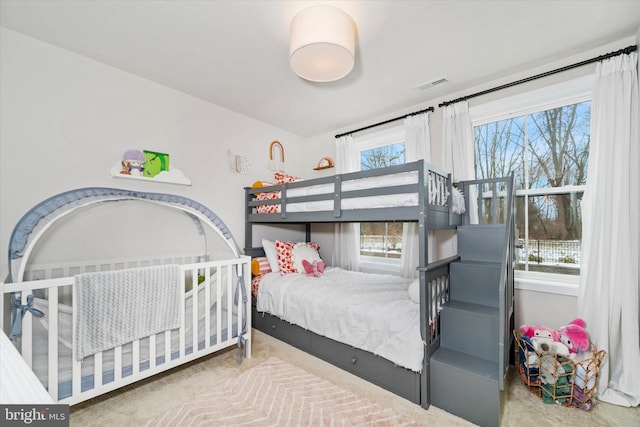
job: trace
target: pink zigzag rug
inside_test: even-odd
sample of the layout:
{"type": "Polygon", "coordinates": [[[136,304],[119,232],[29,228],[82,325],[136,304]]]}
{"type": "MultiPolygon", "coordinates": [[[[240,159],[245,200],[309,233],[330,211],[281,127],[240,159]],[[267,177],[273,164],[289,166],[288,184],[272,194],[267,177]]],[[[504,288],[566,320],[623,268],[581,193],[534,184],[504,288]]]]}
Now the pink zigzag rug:
{"type": "Polygon", "coordinates": [[[261,426],[395,426],[416,426],[420,424],[390,408],[364,398],[276,358],[272,358],[246,371],[221,385],[214,387],[210,392],[196,396],[188,403],[149,420],[146,426],[261,426]]]}

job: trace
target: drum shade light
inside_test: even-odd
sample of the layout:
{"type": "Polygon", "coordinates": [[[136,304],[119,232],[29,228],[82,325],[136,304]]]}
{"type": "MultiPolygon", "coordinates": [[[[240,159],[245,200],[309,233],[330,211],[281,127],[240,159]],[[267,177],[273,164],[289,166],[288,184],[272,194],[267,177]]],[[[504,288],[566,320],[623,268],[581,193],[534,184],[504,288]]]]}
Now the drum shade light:
{"type": "Polygon", "coordinates": [[[354,66],[355,58],[355,47],[356,27],[352,18],[345,12],[335,7],[323,5],[317,5],[301,10],[293,19],[290,30],[290,66],[297,75],[307,80],[315,82],[329,82],[341,79],[350,73],[354,66]]]}

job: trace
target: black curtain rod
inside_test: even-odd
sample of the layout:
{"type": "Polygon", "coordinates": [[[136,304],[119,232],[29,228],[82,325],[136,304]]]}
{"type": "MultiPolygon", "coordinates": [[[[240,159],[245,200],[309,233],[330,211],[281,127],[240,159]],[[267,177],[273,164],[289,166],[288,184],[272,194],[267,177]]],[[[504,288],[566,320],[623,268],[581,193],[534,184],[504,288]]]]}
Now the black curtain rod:
{"type": "Polygon", "coordinates": [[[410,113],[397,117],[381,122],[377,123],[347,132],[341,134],[335,135],[335,138],[339,138],[343,136],[358,132],[379,126],[399,120],[411,116],[428,112],[434,112],[434,107],[430,107],[425,109],[418,111],[410,113]]]}
{"type": "Polygon", "coordinates": [[[439,104],[438,107],[447,106],[462,101],[504,89],[524,83],[565,71],[610,58],[624,54],[628,54],[637,50],[637,45],[632,45],[614,52],[611,52],[594,58],[546,72],[503,85],[449,101],[439,104]]]}

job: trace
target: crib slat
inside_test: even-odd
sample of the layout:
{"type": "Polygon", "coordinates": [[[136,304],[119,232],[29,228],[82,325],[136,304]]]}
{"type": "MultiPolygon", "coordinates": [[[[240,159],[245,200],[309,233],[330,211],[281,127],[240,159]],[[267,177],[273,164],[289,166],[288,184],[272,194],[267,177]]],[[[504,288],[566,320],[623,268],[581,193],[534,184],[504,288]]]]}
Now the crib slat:
{"type": "Polygon", "coordinates": [[[211,293],[211,285],[210,280],[211,276],[209,266],[205,270],[205,326],[204,337],[205,335],[205,344],[204,348],[206,349],[210,347],[211,343],[210,336],[211,338],[210,321],[211,293]]]}
{"type": "MultiPolygon", "coordinates": [[[[183,299],[181,306],[180,320],[179,335],[179,356],[180,358],[184,357],[185,353],[185,326],[186,308],[185,310],[186,299],[183,299]]],[[[186,283],[186,269],[183,269],[181,276],[181,289],[185,289],[186,283]]]]}
{"type": "Polygon", "coordinates": [[[233,331],[233,296],[233,277],[234,277],[232,265],[226,266],[227,274],[227,283],[226,287],[227,291],[227,323],[226,321],[227,330],[226,341],[230,341],[232,339],[233,331]]]}
{"type": "Polygon", "coordinates": [[[114,381],[117,382],[122,379],[122,346],[119,346],[114,348],[114,381]]]}
{"type": "Polygon", "coordinates": [[[189,320],[192,322],[192,352],[195,353],[198,351],[198,337],[199,297],[198,274],[198,270],[193,268],[192,273],[192,314],[192,319],[189,320]]]}
{"type": "MultiPolygon", "coordinates": [[[[33,354],[32,350],[33,346],[32,318],[31,313],[29,313],[22,318],[21,353],[27,364],[33,370],[33,354]]],[[[23,305],[27,304],[28,295],[32,293],[29,291],[23,291],[21,294],[21,302],[23,305]]]]}
{"type": "Polygon", "coordinates": [[[156,366],[156,335],[154,334],[149,337],[149,368],[152,369],[156,366]]]}
{"type": "Polygon", "coordinates": [[[102,386],[103,380],[103,352],[99,352],[94,355],[94,388],[98,388],[98,387],[102,386]]]}
{"type": "Polygon", "coordinates": [[[136,340],[132,342],[132,374],[135,375],[139,373],[140,369],[140,340],[136,340]]]}
{"type": "Polygon", "coordinates": [[[48,297],[48,306],[49,310],[48,321],[48,391],[52,398],[56,401],[58,400],[58,339],[59,335],[58,318],[58,287],[49,288],[48,297]]]}
{"type": "Polygon", "coordinates": [[[222,267],[218,266],[216,269],[216,345],[220,344],[221,336],[222,312],[222,294],[221,290],[222,286],[222,267]]]}
{"type": "Polygon", "coordinates": [[[171,332],[169,331],[165,331],[165,337],[164,364],[168,363],[171,359],[171,332]]]}

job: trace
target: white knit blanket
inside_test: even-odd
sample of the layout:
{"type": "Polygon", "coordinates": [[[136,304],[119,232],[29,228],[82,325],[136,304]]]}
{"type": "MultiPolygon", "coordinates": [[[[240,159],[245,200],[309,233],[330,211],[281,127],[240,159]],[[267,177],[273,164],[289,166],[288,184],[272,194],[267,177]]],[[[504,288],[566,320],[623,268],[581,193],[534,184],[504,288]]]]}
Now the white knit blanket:
{"type": "Polygon", "coordinates": [[[76,359],[81,360],[86,356],[119,346],[126,343],[164,331],[178,328],[180,324],[180,311],[184,293],[180,278],[180,269],[178,265],[167,265],[123,270],[81,274],[75,276],[74,292],[76,303],[76,317],[74,325],[76,359]]]}

